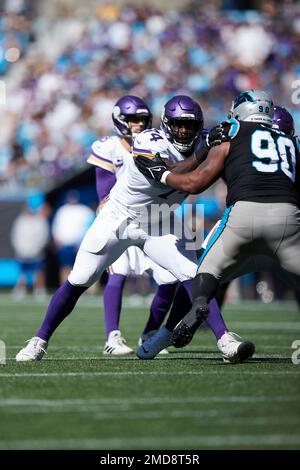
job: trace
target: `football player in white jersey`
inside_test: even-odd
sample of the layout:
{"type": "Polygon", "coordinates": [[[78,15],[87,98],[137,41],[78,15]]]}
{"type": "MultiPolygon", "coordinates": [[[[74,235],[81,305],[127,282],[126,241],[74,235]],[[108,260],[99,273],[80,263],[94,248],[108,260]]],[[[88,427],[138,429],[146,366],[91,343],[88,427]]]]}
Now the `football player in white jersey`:
{"type": "MultiPolygon", "coordinates": [[[[140,275],[146,272],[153,275],[158,287],[150,308],[150,315],[142,336],[143,340],[152,335],[161,325],[172,303],[176,284],[168,284],[169,273],[159,266],[154,264],[143,252],[140,248],[130,246],[109,268],[109,277],[104,292],[104,315],[106,330],[106,340],[103,351],[104,355],[122,355],[132,353],[132,349],[128,347],[119,329],[123,290],[126,279],[129,274],[140,275]]],[[[151,127],[152,117],[150,110],[145,102],[137,96],[125,95],[117,101],[113,109],[112,116],[114,125],[115,135],[98,140],[93,143],[87,162],[96,166],[96,185],[101,209],[105,203],[112,188],[129,163],[132,159],[132,141],[140,132],[151,127]]],[[[163,354],[168,352],[164,349],[163,354]]]]}
{"type": "MultiPolygon", "coordinates": [[[[125,250],[131,246],[139,247],[153,261],[169,272],[168,283],[182,282],[191,297],[190,282],[194,277],[197,269],[197,259],[192,237],[185,228],[180,235],[160,223],[162,203],[167,208],[183,201],[186,196],[182,191],[170,190],[166,185],[147,178],[137,169],[132,158],[112,188],[109,198],[85,236],[81,244],[72,270],[67,280],[56,292],[51,300],[43,322],[38,332],[16,356],[18,362],[40,360],[46,351],[49,339],[57,327],[72,311],[79,297],[100,277],[104,270],[118,259],[125,250]]],[[[183,161],[192,154],[203,129],[203,115],[199,104],[187,96],[178,95],[167,102],[162,113],[162,129],[148,129],[138,135],[134,143],[134,153],[145,154],[154,158],[157,153],[166,158],[172,163],[183,161]]],[[[218,341],[224,337],[222,353],[243,357],[243,343],[237,341],[229,333],[219,311],[217,302],[213,299],[210,303],[210,312],[206,321],[212,329],[218,341]]],[[[165,346],[170,344],[173,329],[175,325],[166,325],[166,329],[161,329],[165,346]]],[[[139,357],[146,359],[153,358],[147,352],[144,348],[139,357]]],[[[208,151],[203,145],[204,154],[208,151]]],[[[177,314],[182,316],[182,310],[177,314]]]]}

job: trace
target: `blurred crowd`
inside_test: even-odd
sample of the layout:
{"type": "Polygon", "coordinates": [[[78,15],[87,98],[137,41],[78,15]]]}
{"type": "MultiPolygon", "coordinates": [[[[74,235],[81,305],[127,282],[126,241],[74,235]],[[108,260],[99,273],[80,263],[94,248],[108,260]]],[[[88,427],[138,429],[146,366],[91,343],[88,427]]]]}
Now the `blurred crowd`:
{"type": "MultiPolygon", "coordinates": [[[[264,89],[271,93],[276,103],[286,106],[292,113],[295,120],[296,130],[300,130],[300,70],[300,2],[264,0],[255,2],[257,9],[236,10],[239,3],[232,0],[215,0],[209,3],[198,0],[185,5],[180,9],[159,9],[146,2],[142,5],[99,3],[90,10],[66,9],[56,18],[39,14],[34,7],[38,2],[23,0],[1,1],[0,43],[0,195],[27,193],[37,188],[45,194],[66,179],[86,168],[86,157],[90,146],[95,139],[113,133],[111,114],[113,105],[124,94],[138,95],[147,101],[154,115],[154,125],[158,127],[162,106],[173,94],[188,94],[199,101],[204,111],[206,128],[225,118],[235,94],[242,90],[252,88],[264,89]],[[299,93],[294,87],[299,80],[299,93]]],[[[15,292],[19,295],[24,289],[29,272],[36,270],[36,292],[43,292],[43,249],[51,239],[56,248],[62,279],[70,268],[81,233],[76,243],[64,245],[59,238],[58,218],[51,226],[51,238],[41,217],[29,204],[22,214],[12,233],[12,241],[21,269],[15,292]],[[33,217],[41,232],[40,245],[36,244],[37,252],[28,256],[22,224],[33,230],[33,217]]],[[[223,211],[226,190],[222,182],[218,182],[208,194],[190,198],[190,203],[205,205],[205,232],[208,232],[223,211]]],[[[239,289],[243,297],[250,298],[259,296],[269,302],[280,289],[275,280],[254,279],[251,275],[240,282],[239,289]]],[[[90,219],[92,215],[87,209],[78,206],[84,218],[90,219]]],[[[74,202],[64,210],[75,211],[74,202]]],[[[42,214],[49,224],[49,214],[42,214]]],[[[32,240],[30,232],[27,239],[32,240]]]]}
{"type": "Polygon", "coordinates": [[[131,93],[145,98],[154,113],[154,124],[158,126],[162,105],[173,95],[179,93],[189,94],[198,99],[204,110],[205,125],[209,127],[226,116],[233,96],[242,89],[257,88],[268,90],[279,103],[286,106],[294,115],[296,128],[300,129],[300,106],[292,103],[293,83],[300,78],[300,4],[296,2],[279,2],[268,0],[257,2],[261,9],[240,11],[231,9],[233,2],[211,2],[194,1],[180,10],[171,9],[164,12],[145,3],[141,6],[131,5],[100,4],[92,10],[80,15],[75,11],[64,11],[64,15],[56,19],[26,14],[27,9],[11,10],[15,2],[6,2],[0,25],[0,78],[6,84],[6,104],[0,104],[0,192],[38,186],[41,190],[47,190],[84,167],[87,149],[95,138],[112,132],[111,112],[113,104],[121,95],[131,93]]]}

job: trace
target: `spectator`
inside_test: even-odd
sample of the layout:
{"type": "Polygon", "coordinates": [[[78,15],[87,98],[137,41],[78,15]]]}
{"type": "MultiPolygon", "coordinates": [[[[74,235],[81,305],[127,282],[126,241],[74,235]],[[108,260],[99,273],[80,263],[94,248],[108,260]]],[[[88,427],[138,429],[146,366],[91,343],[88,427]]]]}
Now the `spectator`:
{"type": "Polygon", "coordinates": [[[52,234],[57,251],[60,269],[60,283],[64,282],[67,278],[74,263],[77,251],[81,241],[85,233],[93,221],[94,217],[94,212],[87,206],[79,203],[79,195],[77,191],[71,191],[67,193],[65,204],[58,209],[54,217],[52,227],[52,234]]]}
{"type": "MultiPolygon", "coordinates": [[[[46,188],[71,175],[85,165],[84,153],[96,138],[111,133],[109,110],[119,96],[126,93],[145,97],[153,110],[156,126],[162,105],[171,95],[182,93],[198,98],[207,116],[206,127],[224,119],[233,95],[243,89],[254,88],[265,88],[294,114],[297,128],[300,124],[300,115],[295,104],[291,103],[292,83],[298,79],[300,72],[299,60],[300,52],[300,2],[271,2],[258,2],[262,9],[246,10],[250,2],[244,2],[241,11],[231,8],[239,2],[223,2],[223,9],[217,9],[218,2],[204,8],[203,2],[195,1],[183,6],[181,10],[163,11],[146,4],[141,8],[134,5],[100,5],[86,17],[74,10],[74,16],[64,16],[58,19],[41,17],[28,26],[15,20],[20,17],[14,13],[6,13],[1,25],[4,36],[26,36],[27,29],[34,29],[36,38],[34,54],[24,55],[22,73],[17,73],[11,81],[6,108],[0,115],[0,124],[8,137],[0,156],[5,162],[12,158],[14,144],[21,145],[24,159],[15,163],[14,172],[11,176],[7,162],[0,170],[0,188],[40,185],[46,188]],[[14,15],[14,21],[8,21],[7,15],[14,15]],[[8,170],[3,177],[5,165],[8,170]]],[[[30,47],[24,45],[22,51],[31,51],[30,47]]]]}
{"type": "Polygon", "coordinates": [[[37,193],[33,193],[27,200],[26,207],[16,219],[12,227],[11,238],[12,245],[15,251],[16,258],[19,263],[20,272],[19,277],[13,291],[15,298],[20,299],[24,297],[26,293],[26,289],[31,285],[33,286],[33,292],[36,297],[44,297],[46,293],[45,285],[44,266],[44,251],[49,239],[49,232],[48,221],[42,211],[44,202],[43,194],[37,193]]]}

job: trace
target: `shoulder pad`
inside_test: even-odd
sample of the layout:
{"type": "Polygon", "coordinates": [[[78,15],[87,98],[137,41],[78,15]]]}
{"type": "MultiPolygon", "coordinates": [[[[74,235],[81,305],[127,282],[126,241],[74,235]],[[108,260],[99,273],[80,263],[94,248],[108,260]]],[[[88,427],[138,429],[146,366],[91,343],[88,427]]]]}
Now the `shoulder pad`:
{"type": "Polygon", "coordinates": [[[113,173],[115,172],[115,167],[113,161],[113,155],[114,143],[111,137],[106,138],[102,139],[96,141],[92,144],[90,153],[87,159],[87,162],[94,165],[105,169],[113,173]]]}
{"type": "Polygon", "coordinates": [[[95,141],[91,146],[91,151],[97,155],[105,157],[105,156],[109,156],[114,144],[112,137],[107,136],[109,137],[104,137],[95,141]]]}

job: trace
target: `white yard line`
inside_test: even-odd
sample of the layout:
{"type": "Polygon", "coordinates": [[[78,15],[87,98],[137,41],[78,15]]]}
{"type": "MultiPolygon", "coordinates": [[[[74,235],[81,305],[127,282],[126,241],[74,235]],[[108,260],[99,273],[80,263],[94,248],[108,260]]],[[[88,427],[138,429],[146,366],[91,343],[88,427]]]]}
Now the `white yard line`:
{"type": "MultiPolygon", "coordinates": [[[[181,355],[179,352],[175,353],[170,349],[170,355],[165,355],[157,357],[156,360],[167,360],[171,359],[174,360],[182,358],[186,360],[190,359],[209,360],[222,360],[221,354],[217,352],[209,354],[202,352],[195,348],[195,350],[186,351],[181,355]]],[[[52,362],[75,361],[107,361],[111,360],[116,361],[136,361],[139,359],[134,355],[123,357],[118,357],[114,356],[110,357],[102,357],[102,353],[98,356],[88,357],[77,356],[71,357],[64,357],[63,355],[54,357],[48,357],[43,359],[43,362],[52,362]]],[[[287,355],[279,354],[266,355],[260,354],[253,355],[253,359],[258,361],[268,359],[268,360],[275,359],[280,359],[285,361],[290,360],[291,363],[291,350],[286,350],[287,355]]],[[[14,356],[12,357],[7,357],[6,360],[12,362],[16,361],[14,356]]]]}
{"type": "MultiPolygon", "coordinates": [[[[143,371],[101,372],[52,372],[46,373],[48,372],[8,373],[0,373],[0,378],[24,378],[59,377],[102,377],[109,376],[113,377],[130,376],[195,376],[221,375],[219,370],[204,370],[202,371],[143,371]]],[[[300,369],[295,366],[293,370],[271,371],[251,371],[244,369],[234,368],[226,369],[226,375],[243,375],[250,376],[248,375],[259,376],[273,376],[300,375],[300,369]]]]}
{"type": "Polygon", "coordinates": [[[50,407],[87,406],[93,406],[97,405],[102,406],[117,406],[124,407],[140,405],[181,404],[185,404],[222,403],[254,403],[277,402],[281,403],[286,402],[299,402],[299,395],[293,395],[289,396],[283,395],[276,395],[271,397],[265,397],[252,395],[242,396],[228,396],[210,395],[208,396],[186,397],[183,403],[181,398],[177,398],[169,396],[157,397],[139,398],[135,397],[131,398],[112,398],[90,399],[63,399],[59,400],[55,399],[51,400],[47,399],[0,399],[0,407],[18,407],[27,406],[50,407]]]}
{"type": "Polygon", "coordinates": [[[160,449],[167,448],[171,449],[186,448],[190,449],[195,448],[241,446],[259,448],[267,446],[287,446],[285,447],[299,446],[300,442],[300,434],[287,434],[259,434],[237,435],[233,434],[204,436],[187,435],[179,436],[145,436],[143,437],[137,436],[130,438],[123,437],[109,438],[96,438],[52,439],[16,440],[0,440],[0,449],[101,449],[106,450],[106,455],[110,450],[127,448],[134,449],[160,449]]]}

